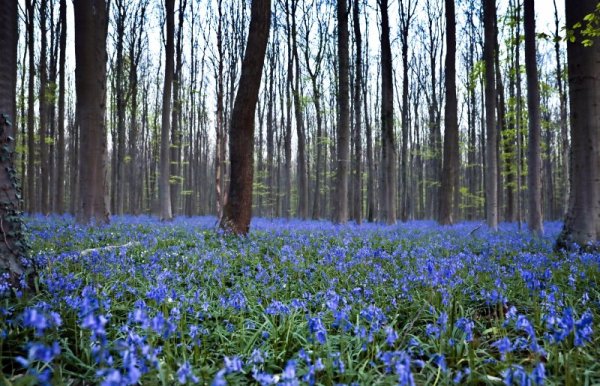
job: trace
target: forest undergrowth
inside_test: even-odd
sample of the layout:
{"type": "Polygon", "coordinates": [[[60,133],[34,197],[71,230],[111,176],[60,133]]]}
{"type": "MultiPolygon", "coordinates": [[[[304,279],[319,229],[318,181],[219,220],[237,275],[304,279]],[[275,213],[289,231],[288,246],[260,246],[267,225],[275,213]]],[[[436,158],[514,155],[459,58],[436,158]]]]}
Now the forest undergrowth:
{"type": "Polygon", "coordinates": [[[443,228],[432,222],[412,222],[391,227],[373,224],[334,226],[330,222],[256,219],[247,238],[220,234],[212,217],[181,218],[165,223],[149,217],[113,217],[110,225],[82,227],[70,217],[28,217],[28,234],[40,277],[31,293],[9,296],[8,289],[0,284],[0,383],[11,385],[55,384],[150,385],[197,384],[278,384],[282,385],[315,384],[407,385],[416,384],[591,384],[600,382],[600,336],[596,327],[600,312],[600,255],[580,252],[556,253],[551,249],[562,224],[545,223],[546,236],[538,238],[512,224],[503,224],[496,233],[477,223],[465,223],[443,228]]]}

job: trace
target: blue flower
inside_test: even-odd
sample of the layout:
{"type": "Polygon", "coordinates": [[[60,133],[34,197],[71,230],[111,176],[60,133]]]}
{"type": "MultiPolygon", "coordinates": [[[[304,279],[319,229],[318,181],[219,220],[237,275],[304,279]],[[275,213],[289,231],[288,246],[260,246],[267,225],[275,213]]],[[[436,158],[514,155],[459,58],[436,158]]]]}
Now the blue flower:
{"type": "Polygon", "coordinates": [[[189,362],[186,361],[181,365],[177,371],[177,377],[180,384],[185,384],[189,382],[196,383],[200,382],[199,381],[198,377],[197,377],[193,374],[192,369],[189,363],[189,362]]]}
{"type": "Polygon", "coordinates": [[[234,356],[230,358],[226,356],[224,358],[225,365],[225,369],[227,374],[237,372],[241,372],[243,367],[243,364],[240,358],[236,356],[234,356]]]}

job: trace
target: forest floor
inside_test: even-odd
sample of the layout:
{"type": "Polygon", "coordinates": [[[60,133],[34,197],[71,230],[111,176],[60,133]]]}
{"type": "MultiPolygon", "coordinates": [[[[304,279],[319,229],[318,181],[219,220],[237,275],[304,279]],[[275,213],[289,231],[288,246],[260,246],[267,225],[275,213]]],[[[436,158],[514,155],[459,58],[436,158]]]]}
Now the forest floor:
{"type": "Polygon", "coordinates": [[[597,326],[600,316],[600,254],[552,253],[552,245],[561,225],[547,222],[545,236],[539,239],[508,224],[493,233],[473,222],[442,228],[431,222],[414,222],[390,227],[372,224],[335,226],[330,223],[255,219],[249,236],[241,239],[216,232],[214,218],[179,218],[167,224],[148,217],[114,217],[109,226],[81,227],[69,217],[30,217],[27,222],[31,245],[40,274],[34,293],[8,298],[0,286],[0,384],[120,384],[169,385],[179,383],[224,384],[441,384],[464,383],[491,384],[591,384],[600,382],[600,337],[597,326]]]}

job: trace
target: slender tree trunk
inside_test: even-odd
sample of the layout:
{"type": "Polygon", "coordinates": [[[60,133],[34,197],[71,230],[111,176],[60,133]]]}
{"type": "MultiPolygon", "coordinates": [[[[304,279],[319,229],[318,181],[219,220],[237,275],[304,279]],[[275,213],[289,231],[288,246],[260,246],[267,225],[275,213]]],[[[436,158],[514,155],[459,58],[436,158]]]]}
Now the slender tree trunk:
{"type": "Polygon", "coordinates": [[[539,235],[543,233],[542,212],[541,175],[542,170],[541,153],[541,126],[540,103],[540,96],[538,76],[535,34],[535,17],[534,0],[524,0],[525,52],[528,95],[527,100],[529,116],[528,164],[528,226],[531,231],[539,235]]]}
{"type": "Polygon", "coordinates": [[[182,134],[183,128],[179,125],[182,114],[181,86],[183,61],[182,56],[182,41],[184,17],[187,0],[180,1],[177,36],[175,68],[173,84],[173,98],[172,121],[170,156],[170,189],[172,210],[174,214],[180,214],[180,196],[183,177],[181,174],[182,134]]]}
{"type": "Polygon", "coordinates": [[[339,61],[339,82],[338,99],[339,111],[337,133],[337,159],[336,182],[336,192],[334,221],[339,224],[343,224],[347,222],[348,218],[348,185],[350,140],[349,136],[349,121],[350,117],[349,102],[349,40],[348,17],[348,6],[346,0],[338,0],[337,7],[338,31],[338,39],[337,46],[339,61]]]}
{"type": "MultiPolygon", "coordinates": [[[[583,37],[578,29],[574,31],[575,40],[567,42],[571,136],[571,171],[569,208],[562,231],[557,241],[557,248],[571,247],[571,243],[576,243],[583,247],[598,250],[600,238],[600,76],[600,37],[583,37]],[[582,39],[590,39],[594,43],[588,47],[582,44],[582,39]]],[[[566,24],[568,28],[583,21],[585,16],[593,12],[597,4],[596,0],[582,0],[575,2],[566,1],[566,24]]]]}
{"type": "Polygon", "coordinates": [[[160,160],[159,191],[160,219],[164,221],[168,221],[172,219],[172,214],[170,188],[170,143],[169,138],[171,130],[171,102],[174,68],[174,0],[165,0],[166,24],[165,72],[163,92],[162,105],[160,160]]]}
{"type": "Polygon", "coordinates": [[[484,27],[485,41],[484,45],[485,75],[485,100],[486,122],[486,212],[487,224],[492,230],[496,230],[498,226],[498,208],[497,185],[497,136],[496,117],[495,113],[496,107],[496,96],[494,62],[495,54],[495,35],[496,7],[495,0],[484,0],[484,27]]]}
{"type": "Polygon", "coordinates": [[[29,53],[29,68],[28,91],[27,143],[28,152],[27,175],[27,206],[29,213],[35,213],[38,209],[35,191],[35,114],[34,110],[35,96],[34,92],[35,78],[35,49],[34,45],[35,33],[34,29],[35,19],[35,4],[34,0],[26,0],[27,20],[27,46],[29,53]]]}
{"type": "Polygon", "coordinates": [[[359,225],[362,221],[362,206],[363,201],[362,190],[362,140],[361,131],[362,123],[361,98],[363,81],[362,80],[362,62],[363,58],[362,45],[362,40],[359,16],[360,11],[359,6],[359,0],[354,0],[353,9],[353,21],[355,42],[356,46],[355,65],[354,96],[354,135],[355,150],[354,161],[354,199],[354,210],[353,217],[359,225]]]}
{"type": "Polygon", "coordinates": [[[55,196],[56,208],[57,213],[62,214],[64,211],[64,198],[65,176],[65,142],[64,129],[65,113],[65,72],[67,27],[66,8],[66,0],[60,0],[60,34],[59,83],[58,108],[58,139],[57,172],[55,196]]]}
{"type": "Polygon", "coordinates": [[[108,203],[106,199],[107,185],[106,164],[107,158],[105,119],[106,101],[106,66],[107,56],[106,47],[108,7],[105,0],[78,0],[74,7],[75,21],[75,42],[77,109],[81,138],[79,172],[80,203],[77,218],[78,222],[83,223],[95,222],[104,223],[109,221],[108,203]]]}
{"type": "Polygon", "coordinates": [[[458,120],[457,113],[456,78],[455,60],[456,50],[456,32],[455,9],[454,0],[445,0],[446,12],[446,43],[447,47],[445,69],[446,102],[445,107],[445,128],[443,169],[440,193],[440,224],[447,225],[453,223],[453,202],[455,190],[458,190],[459,152],[458,120]]]}
{"type": "Polygon", "coordinates": [[[379,0],[379,4],[381,11],[381,62],[381,115],[382,137],[382,151],[381,166],[383,178],[382,197],[383,195],[382,210],[383,218],[390,225],[396,223],[396,151],[393,124],[394,126],[393,97],[393,81],[391,48],[389,32],[388,0],[379,0]]]}
{"type": "Polygon", "coordinates": [[[49,166],[47,157],[48,153],[47,135],[48,127],[48,94],[47,49],[46,21],[47,17],[47,0],[41,0],[40,7],[40,23],[41,43],[39,65],[40,76],[39,91],[39,121],[40,143],[40,180],[41,184],[40,209],[43,214],[49,214],[49,197],[48,182],[49,166]]]}
{"type": "Polygon", "coordinates": [[[224,209],[224,215],[221,221],[221,227],[236,234],[248,234],[252,212],[253,162],[254,130],[255,112],[263,70],[264,61],[269,34],[271,14],[271,0],[253,0],[251,10],[251,18],[248,35],[248,39],[242,66],[242,70],[237,93],[233,109],[230,130],[231,135],[230,148],[231,178],[227,203],[224,209]]]}
{"type": "Polygon", "coordinates": [[[115,21],[116,25],[116,54],[115,83],[116,113],[117,117],[116,128],[116,149],[113,147],[113,160],[115,160],[115,185],[114,189],[115,195],[115,214],[120,215],[124,214],[125,190],[126,179],[125,176],[125,140],[126,132],[125,123],[126,105],[124,85],[124,50],[125,20],[127,16],[124,0],[117,0],[115,3],[117,16],[115,21]]]}
{"type": "Polygon", "coordinates": [[[563,202],[562,211],[566,213],[569,203],[569,183],[570,178],[569,155],[570,151],[569,146],[567,109],[567,101],[565,89],[563,81],[563,67],[562,65],[560,43],[562,39],[560,39],[560,29],[561,29],[556,0],[553,0],[555,20],[555,31],[554,42],[556,66],[556,78],[559,95],[560,105],[560,121],[561,143],[561,153],[562,185],[563,202]]]}

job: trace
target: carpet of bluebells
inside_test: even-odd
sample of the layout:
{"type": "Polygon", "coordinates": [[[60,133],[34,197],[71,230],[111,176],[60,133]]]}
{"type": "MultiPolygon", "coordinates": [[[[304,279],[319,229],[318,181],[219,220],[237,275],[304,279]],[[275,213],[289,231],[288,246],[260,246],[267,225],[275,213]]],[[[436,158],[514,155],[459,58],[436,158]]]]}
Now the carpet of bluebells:
{"type": "Polygon", "coordinates": [[[179,218],[167,224],[148,217],[115,217],[107,227],[80,227],[69,217],[31,217],[26,221],[39,277],[35,289],[14,297],[0,279],[0,384],[19,385],[45,384],[160,385],[187,384],[369,385],[460,384],[578,385],[600,383],[600,337],[597,326],[600,315],[600,254],[551,252],[560,224],[546,223],[546,235],[540,239],[509,224],[494,233],[474,222],[443,228],[431,222],[414,222],[390,227],[372,224],[336,226],[329,223],[254,219],[250,236],[242,239],[215,231],[215,218],[179,218]],[[80,252],[104,246],[118,247],[80,252]]]}

